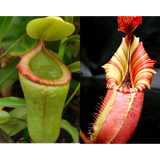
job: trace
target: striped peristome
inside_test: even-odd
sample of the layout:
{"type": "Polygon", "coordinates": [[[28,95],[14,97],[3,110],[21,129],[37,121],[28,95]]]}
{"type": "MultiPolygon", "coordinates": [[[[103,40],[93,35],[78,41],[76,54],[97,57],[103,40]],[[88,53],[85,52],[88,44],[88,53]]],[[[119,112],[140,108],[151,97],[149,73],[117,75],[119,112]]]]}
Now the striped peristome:
{"type": "Polygon", "coordinates": [[[143,46],[142,42],[139,42],[139,38],[138,38],[133,35],[132,34],[131,44],[130,41],[130,35],[127,35],[125,38],[124,37],[120,46],[111,59],[108,63],[102,66],[105,70],[107,82],[107,88],[111,88],[110,89],[114,88],[118,91],[127,93],[131,93],[139,91],[143,91],[146,88],[150,88],[151,81],[152,77],[156,73],[153,68],[153,66],[156,61],[152,61],[147,54],[143,46]],[[121,86],[122,83],[128,70],[129,69],[130,76],[131,78],[132,88],[121,86]],[[128,63],[130,64],[128,66],[127,62],[128,63]]]}

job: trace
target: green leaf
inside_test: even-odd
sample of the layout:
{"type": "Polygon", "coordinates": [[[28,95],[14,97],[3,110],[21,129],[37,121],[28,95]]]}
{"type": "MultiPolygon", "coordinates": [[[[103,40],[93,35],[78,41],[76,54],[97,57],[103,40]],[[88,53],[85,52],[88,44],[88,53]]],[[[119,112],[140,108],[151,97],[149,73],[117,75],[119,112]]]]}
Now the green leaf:
{"type": "Polygon", "coordinates": [[[11,117],[9,113],[3,110],[0,110],[0,124],[7,122],[10,118],[11,117]]]}
{"type": "Polygon", "coordinates": [[[14,122],[14,124],[10,124],[4,123],[4,125],[0,124],[0,128],[7,134],[9,135],[9,133],[20,123],[15,124],[14,122]]]}
{"type": "Polygon", "coordinates": [[[27,110],[26,106],[25,108],[16,108],[11,111],[10,112],[11,118],[17,118],[17,120],[20,119],[18,120],[24,119],[22,120],[26,120],[27,110]]]}
{"type": "Polygon", "coordinates": [[[77,35],[73,36],[68,37],[70,38],[65,38],[62,40],[61,41],[58,53],[58,57],[62,62],[63,60],[64,54],[66,46],[69,41],[73,41],[80,42],[80,35],[77,35]]]}
{"type": "Polygon", "coordinates": [[[63,119],[61,121],[61,128],[65,129],[68,133],[69,132],[70,135],[72,136],[74,144],[75,143],[79,143],[79,133],[77,129],[75,127],[71,126],[71,124],[67,121],[63,119]]]}
{"type": "Polygon", "coordinates": [[[78,55],[80,48],[80,42],[75,42],[74,45],[72,52],[73,57],[76,58],[78,55]]]}
{"type": "Polygon", "coordinates": [[[65,65],[69,65],[69,64],[73,63],[72,56],[72,50],[71,46],[67,45],[65,49],[64,58],[63,57],[63,62],[65,65]]]}
{"type": "Polygon", "coordinates": [[[15,135],[16,134],[26,128],[27,126],[26,119],[27,121],[27,108],[16,108],[11,111],[10,112],[11,119],[9,119],[6,123],[0,124],[0,128],[4,130],[3,131],[7,132],[5,133],[11,136],[15,135]]]}
{"type": "Polygon", "coordinates": [[[20,43],[16,43],[12,49],[11,49],[9,53],[11,55],[15,55],[13,56],[17,55],[16,56],[22,55],[26,53],[35,47],[38,41],[38,40],[30,38],[29,36],[25,36],[21,41],[18,42],[20,43]]]}
{"type": "Polygon", "coordinates": [[[27,123],[21,123],[17,125],[16,125],[9,134],[9,136],[11,136],[15,135],[26,128],[27,127],[27,123]]]}
{"type": "Polygon", "coordinates": [[[0,58],[2,58],[6,55],[9,54],[10,50],[12,50],[16,44],[18,44],[21,40],[27,36],[27,34],[23,34],[22,36],[17,39],[14,39],[13,43],[11,40],[4,41],[3,40],[2,45],[4,49],[4,51],[0,56],[0,58]]]}
{"type": "Polygon", "coordinates": [[[19,59],[18,57],[13,57],[11,63],[4,67],[0,69],[0,89],[6,88],[13,84],[15,81],[19,79],[18,73],[18,69],[16,67],[17,63],[18,65],[19,59]]]}
{"type": "Polygon", "coordinates": [[[72,74],[74,72],[79,73],[80,71],[80,61],[78,61],[69,65],[68,66],[69,69],[72,74]]]}
{"type": "Polygon", "coordinates": [[[0,42],[1,42],[9,26],[11,22],[13,17],[5,17],[1,16],[0,19],[0,42]]]}
{"type": "MultiPolygon", "coordinates": [[[[26,107],[26,103],[24,98],[10,97],[4,97],[6,98],[1,98],[0,101],[0,106],[11,107],[13,108],[26,107]]],[[[11,114],[13,112],[12,110],[11,114]]]]}
{"type": "Polygon", "coordinates": [[[16,121],[15,121],[12,119],[8,120],[11,122],[7,123],[8,122],[5,123],[0,125],[0,127],[4,132],[10,136],[16,135],[18,133],[27,127],[27,123],[26,122],[18,121],[20,122],[16,121]]]}
{"type": "Polygon", "coordinates": [[[11,55],[12,54],[20,55],[19,47],[20,48],[24,47],[24,49],[21,53],[22,54],[26,53],[28,49],[29,50],[31,49],[36,45],[37,41],[38,40],[33,40],[33,39],[27,36],[26,31],[26,26],[29,21],[37,17],[33,17],[29,16],[27,17],[25,16],[20,16],[16,17],[13,17],[13,18],[5,35],[1,43],[3,47],[4,51],[0,56],[0,58],[1,58],[7,54],[11,51],[11,55]],[[28,43],[31,39],[32,43],[28,43]],[[27,47],[27,50],[25,50],[26,49],[27,47]],[[18,46],[19,45],[21,46],[18,46]]]}

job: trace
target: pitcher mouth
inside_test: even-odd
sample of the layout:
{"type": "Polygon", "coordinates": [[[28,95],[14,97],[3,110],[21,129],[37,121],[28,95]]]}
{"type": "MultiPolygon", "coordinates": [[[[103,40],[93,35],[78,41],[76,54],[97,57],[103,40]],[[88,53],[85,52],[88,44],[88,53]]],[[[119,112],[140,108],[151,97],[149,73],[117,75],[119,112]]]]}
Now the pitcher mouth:
{"type": "MultiPolygon", "coordinates": [[[[20,74],[26,77],[31,81],[42,85],[53,86],[59,86],[64,85],[70,82],[71,78],[71,73],[66,65],[50,52],[45,46],[44,41],[38,40],[38,42],[37,44],[32,50],[25,54],[21,56],[21,59],[17,66],[18,69],[20,74]],[[47,55],[49,55],[59,66],[62,72],[61,77],[54,79],[49,79],[43,78],[37,75],[32,71],[30,67],[30,63],[34,56],[35,56],[40,52],[42,48],[44,48],[43,49],[47,55]]],[[[42,62],[43,64],[43,60],[42,58],[42,62]]]]}
{"type": "Polygon", "coordinates": [[[139,38],[135,37],[132,33],[132,35],[127,35],[124,39],[123,37],[122,42],[118,49],[108,63],[102,66],[105,70],[106,76],[107,88],[114,89],[115,89],[120,92],[127,93],[133,93],[137,92],[142,91],[146,88],[150,89],[151,79],[152,81],[152,76],[156,73],[153,68],[154,64],[156,61],[151,60],[147,54],[143,46],[142,42],[139,42],[139,38]],[[126,80],[129,73],[130,84],[131,84],[129,88],[128,85],[122,85],[125,80],[125,78],[126,80]]]}

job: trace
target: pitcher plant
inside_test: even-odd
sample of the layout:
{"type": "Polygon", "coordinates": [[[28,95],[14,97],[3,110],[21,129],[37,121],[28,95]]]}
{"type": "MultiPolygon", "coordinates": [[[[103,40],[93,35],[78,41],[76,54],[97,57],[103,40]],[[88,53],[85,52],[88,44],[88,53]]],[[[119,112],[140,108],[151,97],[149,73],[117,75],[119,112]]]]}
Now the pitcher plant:
{"type": "Polygon", "coordinates": [[[130,17],[122,16],[117,18],[119,30],[127,33],[126,37],[122,39],[122,43],[121,44],[109,62],[102,66],[104,68],[106,75],[106,82],[108,90],[102,104],[98,114],[90,132],[90,138],[88,139],[84,134],[82,130],[80,130],[80,135],[84,143],[127,143],[130,138],[134,132],[138,123],[140,117],[143,104],[144,94],[144,89],[149,88],[152,80],[152,76],[157,73],[153,70],[153,66],[156,61],[151,60],[147,54],[141,41],[140,43],[138,38],[132,33],[136,28],[140,24],[142,24],[142,17],[136,16],[137,17],[128,16],[130,17]]]}
{"type": "Polygon", "coordinates": [[[38,43],[32,50],[25,54],[21,56],[21,59],[17,67],[19,70],[19,77],[22,88],[26,102],[27,108],[27,124],[29,133],[32,140],[37,143],[51,143],[56,141],[59,135],[60,129],[61,120],[62,112],[64,105],[68,92],[70,84],[71,77],[71,73],[66,65],[45,47],[45,41],[55,41],[60,40],[67,37],[73,33],[75,29],[74,25],[70,23],[66,22],[60,17],[47,17],[45,18],[38,18],[30,21],[26,28],[27,34],[32,38],[38,39],[38,43]]]}

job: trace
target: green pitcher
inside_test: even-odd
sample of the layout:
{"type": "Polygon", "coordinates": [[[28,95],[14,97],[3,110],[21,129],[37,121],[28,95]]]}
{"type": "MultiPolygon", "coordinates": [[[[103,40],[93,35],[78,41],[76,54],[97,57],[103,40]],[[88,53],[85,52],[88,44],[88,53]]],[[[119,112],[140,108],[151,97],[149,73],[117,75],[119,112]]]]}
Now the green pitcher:
{"type": "Polygon", "coordinates": [[[34,142],[39,143],[51,143],[55,142],[59,135],[62,112],[64,105],[68,92],[71,78],[71,74],[69,70],[65,64],[61,61],[45,47],[45,41],[56,41],[65,38],[73,33],[75,29],[74,25],[66,22],[60,17],[48,17],[44,18],[38,18],[33,20],[29,22],[26,28],[27,33],[30,37],[38,39],[38,43],[32,50],[25,54],[21,56],[21,59],[17,67],[19,70],[19,77],[22,88],[25,98],[27,106],[27,118],[28,128],[30,136],[34,142]]]}

